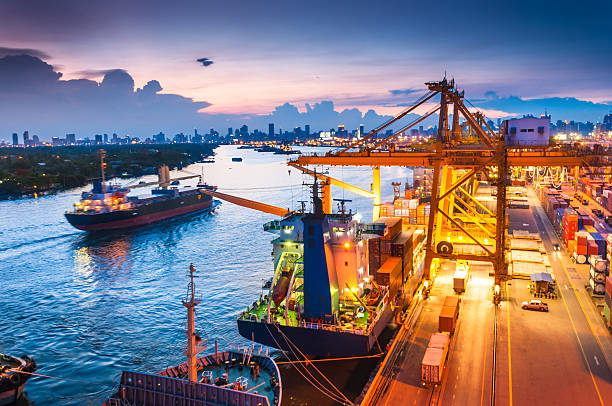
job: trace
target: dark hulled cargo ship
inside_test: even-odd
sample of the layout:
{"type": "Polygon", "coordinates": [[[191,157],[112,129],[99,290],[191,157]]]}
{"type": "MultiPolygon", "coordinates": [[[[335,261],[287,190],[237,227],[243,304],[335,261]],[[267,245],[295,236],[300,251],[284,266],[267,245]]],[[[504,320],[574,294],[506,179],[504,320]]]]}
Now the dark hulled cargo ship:
{"type": "Polygon", "coordinates": [[[109,184],[104,181],[104,171],[101,181],[94,182],[91,192],[83,192],[80,202],[75,203],[74,210],[65,212],[66,218],[70,224],[81,230],[90,231],[98,231],[118,229],[144,225],[190,213],[213,209],[218,203],[209,195],[202,193],[201,189],[215,190],[216,187],[203,184],[201,179],[196,188],[180,188],[170,185],[184,179],[199,177],[194,175],[173,179],[169,179],[169,171],[167,165],[159,168],[159,181],[124,187],[109,184]],[[158,185],[148,197],[129,196],[129,192],[136,187],[158,185]]]}

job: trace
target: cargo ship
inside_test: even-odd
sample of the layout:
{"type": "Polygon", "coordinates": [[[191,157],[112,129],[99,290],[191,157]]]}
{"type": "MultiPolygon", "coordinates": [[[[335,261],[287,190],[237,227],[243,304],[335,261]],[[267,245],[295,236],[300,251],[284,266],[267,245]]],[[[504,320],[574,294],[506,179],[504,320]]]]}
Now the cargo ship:
{"type": "Polygon", "coordinates": [[[416,245],[423,241],[423,230],[402,231],[402,218],[381,218],[373,223],[361,223],[345,206],[347,200],[339,199],[339,211],[334,214],[324,214],[315,176],[312,214],[303,210],[290,213],[282,219],[265,224],[263,229],[279,235],[272,242],[274,275],[268,284],[270,290],[239,316],[237,321],[239,333],[249,340],[284,350],[316,356],[351,356],[365,354],[377,345],[378,337],[391,320],[397,307],[395,305],[405,280],[422,266],[422,258],[416,245]]]}
{"type": "Polygon", "coordinates": [[[216,187],[204,184],[200,175],[192,175],[174,179],[170,179],[168,167],[164,165],[159,168],[159,180],[155,182],[141,183],[137,185],[124,187],[110,184],[104,179],[104,154],[101,153],[102,180],[93,182],[93,189],[88,192],[83,192],[80,201],[74,204],[74,210],[65,212],[65,216],[69,223],[78,229],[88,231],[99,231],[112,230],[140,226],[186,214],[213,209],[219,202],[214,200],[211,196],[201,193],[200,189],[216,190],[216,187]],[[129,196],[130,191],[136,188],[157,185],[151,192],[151,196],[144,197],[136,196],[129,196]],[[180,181],[200,177],[198,185],[194,188],[181,188],[172,185],[180,181]]]}
{"type": "Polygon", "coordinates": [[[195,331],[195,307],[202,301],[195,296],[195,267],[191,264],[186,299],[181,302],[187,309],[187,343],[184,353],[188,360],[180,365],[167,368],[157,374],[123,371],[118,390],[101,406],[138,405],[146,406],[165,405],[223,405],[246,406],[280,406],[282,398],[282,385],[280,372],[276,363],[260,348],[258,352],[254,346],[240,351],[219,351],[215,341],[215,352],[203,357],[196,356],[206,348],[206,343],[201,334],[195,331]]]}
{"type": "Polygon", "coordinates": [[[0,354],[0,405],[11,405],[18,401],[21,397],[23,389],[27,381],[36,369],[36,362],[32,359],[24,355],[20,358],[15,357],[8,355],[0,354]]]}

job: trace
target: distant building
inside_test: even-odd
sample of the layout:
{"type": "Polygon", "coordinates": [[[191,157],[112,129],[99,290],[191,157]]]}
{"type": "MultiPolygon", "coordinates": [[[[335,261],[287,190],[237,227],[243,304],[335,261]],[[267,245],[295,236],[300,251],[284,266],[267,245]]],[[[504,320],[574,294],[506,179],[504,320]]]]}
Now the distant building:
{"type": "Polygon", "coordinates": [[[233,128],[231,127],[228,128],[228,132],[227,134],[228,136],[232,136],[233,134],[233,128]]]}
{"type": "Polygon", "coordinates": [[[274,130],[274,123],[269,123],[268,130],[268,136],[270,137],[274,137],[275,133],[274,130]]]}
{"type": "Polygon", "coordinates": [[[23,134],[23,142],[24,146],[26,146],[30,145],[29,133],[26,129],[23,134]]]}
{"type": "Polygon", "coordinates": [[[74,133],[68,133],[70,134],[66,134],[66,144],[69,145],[75,145],[76,143],[76,137],[74,133]]]}
{"type": "Polygon", "coordinates": [[[163,144],[166,142],[164,133],[160,131],[161,132],[153,136],[154,142],[158,144],[163,144]]]}
{"type": "Polygon", "coordinates": [[[38,136],[39,135],[34,134],[32,138],[31,144],[34,146],[40,145],[40,140],[38,136]]]}
{"type": "Polygon", "coordinates": [[[612,131],[612,113],[610,113],[604,116],[603,123],[607,131],[612,131]]]}
{"type": "Polygon", "coordinates": [[[13,133],[12,136],[12,141],[14,146],[19,145],[18,135],[17,133],[13,133]]]}
{"type": "Polygon", "coordinates": [[[359,129],[359,136],[361,137],[365,136],[365,132],[364,125],[362,124],[360,124],[359,129]]]}
{"type": "Polygon", "coordinates": [[[103,135],[103,140],[104,144],[108,144],[108,135],[109,134],[105,133],[103,135]]]}
{"type": "Polygon", "coordinates": [[[61,146],[66,145],[66,139],[57,137],[52,137],[52,145],[55,146],[61,146]]]}
{"type": "Polygon", "coordinates": [[[246,125],[242,125],[240,128],[240,132],[239,132],[241,136],[245,137],[249,135],[248,126],[246,125]]]}
{"type": "Polygon", "coordinates": [[[310,126],[311,125],[307,124],[305,126],[305,133],[306,137],[309,137],[310,135],[310,126]]]}
{"type": "Polygon", "coordinates": [[[515,119],[505,120],[505,129],[506,143],[511,146],[528,145],[538,146],[536,145],[549,145],[550,129],[550,122],[549,118],[537,118],[527,116],[519,119],[515,119]]]}
{"type": "Polygon", "coordinates": [[[95,134],[95,143],[99,145],[103,143],[103,138],[102,134],[95,134]]]}
{"type": "Polygon", "coordinates": [[[115,133],[113,133],[112,138],[112,142],[113,144],[117,144],[119,143],[119,139],[117,134],[115,133]]]}

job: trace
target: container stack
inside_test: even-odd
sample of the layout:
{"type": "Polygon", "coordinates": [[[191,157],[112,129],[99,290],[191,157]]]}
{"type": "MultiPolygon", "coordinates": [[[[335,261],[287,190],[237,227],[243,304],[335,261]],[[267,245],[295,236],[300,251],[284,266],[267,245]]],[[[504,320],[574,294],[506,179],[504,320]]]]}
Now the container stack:
{"type": "Polygon", "coordinates": [[[402,280],[404,280],[408,275],[412,273],[413,261],[413,237],[414,229],[409,231],[401,232],[391,241],[391,256],[394,257],[400,258],[402,265],[402,280]]]}
{"type": "MultiPolygon", "coordinates": [[[[394,295],[397,291],[402,282],[403,258],[392,257],[392,251],[393,241],[401,234],[402,226],[401,219],[393,217],[381,217],[374,223],[385,224],[385,231],[383,237],[372,238],[368,239],[368,256],[369,274],[375,278],[376,282],[382,285],[389,286],[394,295]]],[[[408,240],[403,242],[408,245],[408,240]]]]}
{"type": "Polygon", "coordinates": [[[576,212],[570,208],[566,208],[564,212],[562,223],[562,234],[565,245],[567,246],[569,240],[575,239],[575,234],[578,230],[578,216],[576,212]]]}
{"type": "Polygon", "coordinates": [[[597,255],[594,255],[589,257],[590,268],[590,272],[589,283],[591,287],[593,294],[604,295],[606,289],[605,285],[606,283],[606,279],[609,275],[609,264],[608,260],[597,255]]]}

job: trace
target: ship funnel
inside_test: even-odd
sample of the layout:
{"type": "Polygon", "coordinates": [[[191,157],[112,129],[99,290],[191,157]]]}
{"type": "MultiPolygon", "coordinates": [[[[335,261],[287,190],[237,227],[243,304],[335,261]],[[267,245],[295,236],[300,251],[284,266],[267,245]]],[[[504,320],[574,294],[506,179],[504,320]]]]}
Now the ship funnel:
{"type": "Polygon", "coordinates": [[[161,187],[165,189],[169,186],[170,182],[170,179],[169,168],[167,165],[163,165],[159,167],[158,172],[159,182],[161,187]]]}

